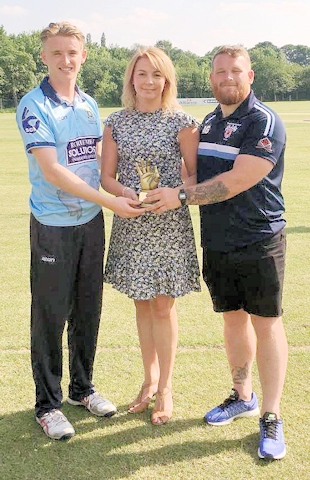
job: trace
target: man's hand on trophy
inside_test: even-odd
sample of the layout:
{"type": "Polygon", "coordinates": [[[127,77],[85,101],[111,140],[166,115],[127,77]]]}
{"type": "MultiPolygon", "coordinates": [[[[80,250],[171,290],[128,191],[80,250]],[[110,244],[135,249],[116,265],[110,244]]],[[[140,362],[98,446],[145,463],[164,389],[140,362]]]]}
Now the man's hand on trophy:
{"type": "Polygon", "coordinates": [[[158,187],[159,179],[160,177],[157,166],[152,166],[150,165],[150,161],[145,161],[141,160],[140,162],[136,162],[136,168],[140,178],[141,189],[144,191],[152,190],[158,187]]]}

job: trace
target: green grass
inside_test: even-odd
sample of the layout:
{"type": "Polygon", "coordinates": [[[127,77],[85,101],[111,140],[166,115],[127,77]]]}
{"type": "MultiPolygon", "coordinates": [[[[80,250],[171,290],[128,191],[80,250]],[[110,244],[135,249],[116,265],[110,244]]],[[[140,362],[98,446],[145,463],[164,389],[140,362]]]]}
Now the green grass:
{"type": "MultiPolygon", "coordinates": [[[[189,295],[177,301],[180,326],[180,336],[174,376],[174,417],[166,426],[156,428],[149,423],[149,412],[134,416],[126,413],[126,407],[136,394],[142,380],[142,369],[132,302],[106,284],[104,291],[104,302],[94,374],[94,380],[98,389],[118,405],[119,414],[109,420],[95,418],[82,408],[64,405],[64,411],[76,429],[77,435],[68,442],[54,442],[43,435],[33,417],[34,389],[30,367],[29,342],[29,315],[30,301],[28,271],[29,259],[29,210],[28,205],[29,185],[26,159],[12,112],[0,115],[1,204],[0,217],[1,242],[0,247],[0,392],[0,480],[70,480],[147,479],[248,480],[310,478],[310,453],[307,439],[310,426],[309,414],[310,372],[310,332],[308,287],[310,283],[309,265],[310,261],[309,237],[310,233],[309,161],[310,141],[310,102],[279,102],[270,105],[280,113],[286,124],[288,136],[285,177],[283,187],[285,197],[288,238],[287,268],[284,295],[284,319],[288,336],[290,357],[282,407],[288,453],[284,461],[269,463],[257,459],[258,424],[256,418],[239,420],[224,428],[207,427],[202,420],[205,411],[223,399],[232,385],[223,345],[221,316],[213,312],[206,287],[202,282],[202,292],[189,295]]],[[[199,216],[197,207],[191,207],[199,258],[199,216]]],[[[64,366],[63,393],[67,394],[68,372],[67,348],[64,341],[64,366]]],[[[187,107],[200,121],[207,111],[205,107],[187,107]]],[[[256,367],[254,371],[254,387],[260,399],[261,393],[256,367]]],[[[105,211],[108,241],[112,216],[111,212],[105,211]]],[[[104,119],[111,110],[101,109],[101,114],[104,119]]]]}

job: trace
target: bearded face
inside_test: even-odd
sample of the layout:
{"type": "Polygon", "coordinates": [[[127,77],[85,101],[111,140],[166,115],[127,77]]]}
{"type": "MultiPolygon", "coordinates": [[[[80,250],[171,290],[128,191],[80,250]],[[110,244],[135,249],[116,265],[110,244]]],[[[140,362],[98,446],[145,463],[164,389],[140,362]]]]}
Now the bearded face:
{"type": "Polygon", "coordinates": [[[254,72],[252,71],[248,60],[242,56],[234,57],[225,53],[217,55],[214,60],[210,77],[213,94],[220,104],[225,105],[237,105],[243,102],[250,92],[254,77],[254,72]]]}
{"type": "Polygon", "coordinates": [[[218,84],[211,82],[213,92],[214,96],[218,101],[221,105],[233,105],[241,103],[247,97],[249,93],[249,89],[247,85],[239,84],[230,84],[224,83],[218,84]]]}

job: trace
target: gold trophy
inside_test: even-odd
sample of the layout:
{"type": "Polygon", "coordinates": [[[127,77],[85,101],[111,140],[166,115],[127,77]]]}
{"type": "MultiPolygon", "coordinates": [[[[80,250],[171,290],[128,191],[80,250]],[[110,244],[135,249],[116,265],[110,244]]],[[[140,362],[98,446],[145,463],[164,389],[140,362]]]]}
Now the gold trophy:
{"type": "Polygon", "coordinates": [[[136,168],[140,178],[141,191],[139,195],[139,199],[142,203],[141,206],[147,206],[151,203],[143,203],[147,195],[148,191],[152,190],[158,187],[160,177],[157,166],[151,166],[150,161],[141,160],[140,162],[136,162],[136,168]]]}

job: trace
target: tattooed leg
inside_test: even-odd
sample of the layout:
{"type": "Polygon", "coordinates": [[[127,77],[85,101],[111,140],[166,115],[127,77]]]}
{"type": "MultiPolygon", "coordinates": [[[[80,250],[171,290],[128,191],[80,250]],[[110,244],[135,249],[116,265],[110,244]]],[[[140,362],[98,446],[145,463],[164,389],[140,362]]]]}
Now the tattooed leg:
{"type": "Polygon", "coordinates": [[[248,363],[247,363],[242,367],[236,366],[232,368],[231,372],[234,385],[235,384],[243,385],[245,384],[248,377],[249,372],[248,363]]]}
{"type": "Polygon", "coordinates": [[[226,351],[232,376],[233,383],[233,387],[238,391],[240,398],[247,401],[251,399],[252,391],[252,367],[256,353],[256,336],[249,316],[243,309],[238,311],[226,312],[223,314],[224,320],[224,335],[226,351]]]}

